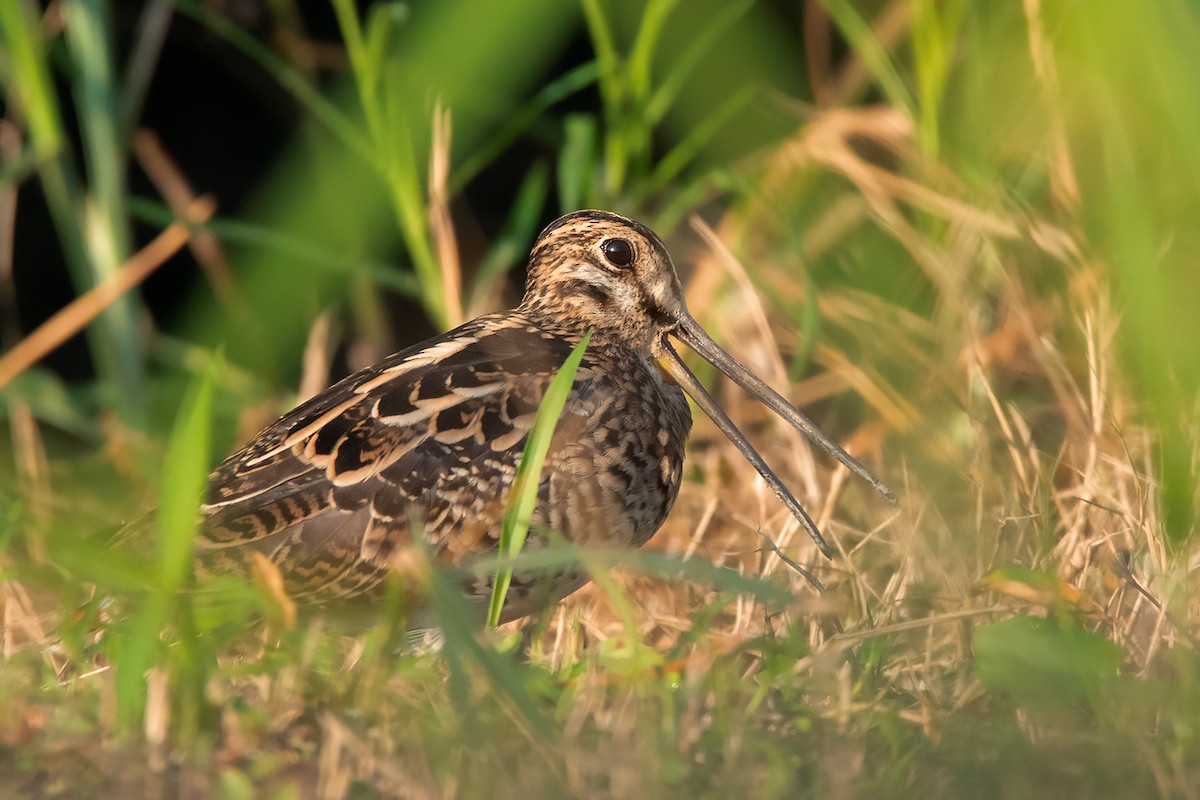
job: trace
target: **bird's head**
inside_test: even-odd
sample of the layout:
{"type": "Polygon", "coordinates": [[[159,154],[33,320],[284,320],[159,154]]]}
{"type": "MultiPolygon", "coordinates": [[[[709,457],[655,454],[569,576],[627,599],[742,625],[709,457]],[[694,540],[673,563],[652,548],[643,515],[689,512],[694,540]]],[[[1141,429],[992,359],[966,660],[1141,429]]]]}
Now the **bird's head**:
{"type": "Polygon", "coordinates": [[[664,333],[674,329],[687,314],[681,286],[670,256],[659,237],[643,224],[606,211],[584,210],[559,217],[541,232],[531,252],[523,309],[583,331],[591,328],[604,337],[616,337],[632,349],[654,352],[664,333]]]}
{"type": "Polygon", "coordinates": [[[552,222],[539,236],[530,255],[526,293],[521,308],[550,327],[577,332],[595,330],[592,348],[615,342],[654,358],[714,421],[759,472],[828,556],[831,551],[806,513],[716,403],[671,346],[671,337],[684,343],[863,478],[894,503],[896,497],[864,467],[817,429],[799,410],[717,345],[688,312],[672,260],[659,237],[643,224],[606,211],[587,210],[570,213],[552,222]]]}

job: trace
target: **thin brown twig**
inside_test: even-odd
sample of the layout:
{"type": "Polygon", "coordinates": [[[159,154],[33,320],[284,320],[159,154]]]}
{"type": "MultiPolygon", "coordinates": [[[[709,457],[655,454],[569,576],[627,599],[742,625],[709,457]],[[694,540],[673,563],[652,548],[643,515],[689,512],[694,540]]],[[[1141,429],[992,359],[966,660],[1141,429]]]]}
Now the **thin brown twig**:
{"type": "Polygon", "coordinates": [[[192,233],[191,226],[205,223],[215,212],[215,202],[210,196],[202,196],[188,205],[185,220],[172,223],[144,248],[132,256],[113,275],[60,310],[0,358],[0,390],[6,386],[21,373],[81,330],[119,298],[142,282],[187,243],[192,233]]]}
{"type": "Polygon", "coordinates": [[[330,359],[333,346],[332,323],[332,314],[327,310],[317,315],[310,328],[304,349],[302,374],[298,392],[298,400],[307,400],[329,385],[331,368],[330,359]]]}
{"type": "MultiPolygon", "coordinates": [[[[177,218],[186,218],[186,210],[196,197],[196,193],[184,174],[155,133],[146,129],[139,129],[133,137],[133,150],[139,164],[177,218]]],[[[209,231],[201,229],[193,232],[187,244],[218,299],[232,310],[242,312],[227,260],[217,237],[209,231]]]]}
{"type": "Polygon", "coordinates": [[[429,225],[442,275],[442,282],[448,325],[455,328],[464,321],[461,282],[462,269],[450,211],[448,183],[449,176],[452,129],[450,111],[439,104],[434,111],[429,173],[429,205],[428,209],[429,225]]]}
{"type": "MultiPolygon", "coordinates": [[[[871,71],[858,50],[853,47],[832,79],[832,88],[828,101],[829,106],[837,106],[848,105],[851,98],[862,91],[871,78],[871,71]]],[[[873,18],[871,26],[871,34],[883,51],[889,51],[896,47],[905,33],[909,30],[912,18],[912,3],[897,0],[882,10],[873,18]]]]}
{"type": "Polygon", "coordinates": [[[1081,199],[1079,185],[1072,159],[1066,124],[1064,120],[1062,108],[1054,99],[1062,96],[1054,52],[1042,20],[1040,0],[1024,0],[1023,8],[1027,23],[1027,34],[1030,54],[1034,69],[1047,98],[1047,109],[1052,140],[1053,160],[1049,175],[1053,196],[1068,212],[1077,212],[1081,199]]]}
{"type": "MultiPolygon", "coordinates": [[[[15,342],[20,336],[18,321],[17,295],[14,276],[14,257],[18,191],[18,183],[11,182],[0,188],[0,346],[6,345],[11,341],[15,342]]],[[[0,119],[0,163],[7,165],[16,163],[21,156],[22,140],[20,128],[9,119],[0,119]]]]}
{"type": "Polygon", "coordinates": [[[832,78],[832,26],[828,13],[818,0],[806,0],[803,9],[803,28],[806,62],[814,96],[818,107],[828,107],[833,101],[836,87],[832,78]]]}

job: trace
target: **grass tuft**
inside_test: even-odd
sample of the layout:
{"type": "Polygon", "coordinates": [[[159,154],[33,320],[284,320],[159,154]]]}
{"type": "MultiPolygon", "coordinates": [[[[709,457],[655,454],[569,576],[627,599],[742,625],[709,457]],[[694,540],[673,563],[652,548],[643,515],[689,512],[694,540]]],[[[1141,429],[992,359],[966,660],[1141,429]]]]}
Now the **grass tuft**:
{"type": "MultiPolygon", "coordinates": [[[[530,431],[518,465],[501,525],[498,548],[499,556],[508,559],[519,555],[526,539],[536,505],[543,468],[557,425],[574,382],[576,373],[591,338],[590,330],[574,348],[549,384],[530,431]]],[[[496,627],[500,622],[505,599],[513,574],[511,567],[501,567],[496,573],[486,621],[489,627],[496,627]]]]}

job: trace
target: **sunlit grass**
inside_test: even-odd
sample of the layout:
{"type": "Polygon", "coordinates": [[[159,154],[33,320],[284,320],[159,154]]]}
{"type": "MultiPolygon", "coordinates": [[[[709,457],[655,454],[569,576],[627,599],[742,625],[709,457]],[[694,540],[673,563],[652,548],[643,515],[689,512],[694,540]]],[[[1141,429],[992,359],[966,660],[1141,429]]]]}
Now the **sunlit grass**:
{"type": "MultiPolygon", "coordinates": [[[[542,471],[556,428],[591,336],[590,330],[579,342],[550,382],[529,433],[522,456],[518,464],[508,503],[502,521],[498,544],[498,554],[504,557],[515,557],[520,553],[526,540],[536,506],[542,471]]],[[[487,626],[494,627],[499,625],[506,597],[513,575],[512,568],[500,568],[495,578],[487,615],[487,626]]]]}
{"type": "MultiPolygon", "coordinates": [[[[0,393],[0,528],[4,658],[0,663],[0,767],[12,796],[38,796],[49,773],[73,796],[268,795],[839,797],[1195,796],[1200,755],[1195,558],[1200,220],[1200,117],[1195,96],[1200,17],[1184,2],[808,3],[799,21],[764,3],[585,0],[579,7],[529,0],[512,7],[459,0],[435,8],[335,3],[349,71],[323,84],[198,6],[184,9],[242,47],[302,105],[303,128],[245,211],[222,209],[204,227],[227,247],[239,300],[258,320],[197,296],[187,323],[169,335],[132,325],[138,300],[90,331],[97,380],[73,386],[34,366],[0,393]],[[825,562],[713,426],[698,418],[677,508],[646,552],[624,555],[559,546],[518,555],[522,570],[580,561],[601,579],[555,609],[485,634],[454,588],[465,576],[434,571],[413,579],[444,624],[442,656],[403,651],[405,585],[366,635],[344,636],[337,618],[290,618],[271,582],[194,581],[186,568],[201,479],[212,462],[291,404],[304,356],[326,346],[308,327],[322,310],[343,320],[346,340],[372,349],[386,290],[417,301],[433,328],[494,308],[546,216],[581,206],[606,206],[659,226],[684,276],[690,309],[729,349],[794,398],[902,495],[898,512],[822,460],[735,389],[715,393],[825,530],[839,557],[825,562]],[[462,193],[517,142],[535,142],[541,157],[496,205],[504,225],[460,273],[453,221],[471,221],[462,193]],[[574,30],[590,37],[594,59],[545,75],[574,30]],[[823,597],[760,544],[760,532],[822,579],[823,597]],[[739,263],[696,241],[691,214],[700,214],[739,263]],[[150,536],[112,547],[112,531],[131,522],[150,536]]],[[[72,0],[62,35],[27,3],[0,4],[8,115],[21,129],[21,152],[0,171],[9,197],[39,182],[80,294],[129,256],[129,217],[163,228],[175,220],[166,199],[130,196],[119,165],[128,161],[125,72],[93,68],[112,54],[103,7],[72,0]],[[81,169],[64,150],[71,136],[83,142],[81,169]]],[[[500,558],[471,566],[480,577],[512,563],[500,558]]]]}

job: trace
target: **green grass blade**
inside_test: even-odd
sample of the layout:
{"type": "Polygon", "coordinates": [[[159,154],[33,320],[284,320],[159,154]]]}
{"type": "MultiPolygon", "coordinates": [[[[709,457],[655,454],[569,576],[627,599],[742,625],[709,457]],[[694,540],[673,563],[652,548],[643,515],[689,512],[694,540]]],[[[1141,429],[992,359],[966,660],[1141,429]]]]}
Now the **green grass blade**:
{"type": "Polygon", "coordinates": [[[640,102],[651,93],[651,72],[654,52],[667,19],[677,4],[679,0],[651,0],[647,4],[628,59],[628,77],[630,94],[640,102]]]}
{"type": "MultiPolygon", "coordinates": [[[[651,161],[651,144],[654,122],[645,111],[652,92],[652,70],[655,52],[660,43],[664,25],[677,4],[677,0],[650,0],[646,5],[624,66],[626,89],[628,95],[619,120],[609,120],[610,133],[609,140],[619,137],[629,166],[628,179],[631,184],[648,172],[651,161]]],[[[627,188],[623,182],[609,183],[610,193],[627,188]]]]}
{"type": "Polygon", "coordinates": [[[588,200],[593,194],[592,190],[597,134],[596,120],[588,115],[578,114],[567,117],[564,123],[565,141],[559,153],[557,175],[557,188],[561,211],[565,213],[589,205],[588,200]]]}
{"type": "Polygon", "coordinates": [[[628,89],[613,35],[612,26],[599,0],[583,0],[582,7],[599,68],[599,88],[604,110],[606,125],[604,175],[605,188],[610,195],[615,195],[623,184],[629,155],[625,148],[620,123],[628,89]]]}
{"type": "Polygon", "coordinates": [[[901,109],[911,118],[916,118],[915,104],[898,71],[874,35],[869,25],[848,0],[820,0],[822,4],[846,39],[873,75],[890,103],[901,109]]]}
{"type": "Polygon", "coordinates": [[[698,558],[684,559],[678,556],[648,551],[606,547],[582,547],[563,541],[557,541],[546,547],[513,555],[498,554],[473,560],[460,571],[464,576],[485,577],[505,568],[549,573],[584,563],[591,572],[619,566],[623,569],[668,580],[688,582],[710,587],[721,592],[745,596],[769,605],[785,605],[794,598],[791,592],[779,583],[714,564],[698,558]]]}
{"type": "Polygon", "coordinates": [[[146,704],[147,688],[146,673],[154,665],[157,655],[163,648],[160,634],[165,614],[163,607],[155,598],[147,598],[132,618],[124,621],[114,632],[109,647],[109,655],[115,674],[114,680],[118,728],[130,734],[139,727],[146,704]]]}
{"type": "Polygon", "coordinates": [[[17,1],[0,3],[0,28],[5,50],[4,75],[9,81],[6,91],[13,92],[20,101],[25,124],[28,128],[33,147],[45,157],[58,153],[62,146],[63,138],[62,121],[50,72],[36,3],[17,1]]]}
{"type": "Polygon", "coordinates": [[[754,87],[745,87],[727,100],[699,125],[698,125],[661,159],[642,189],[647,194],[664,189],[699,156],[705,145],[715,137],[728,122],[742,112],[759,93],[754,87]]]}
{"type": "MultiPolygon", "coordinates": [[[[118,97],[109,6],[100,0],[68,0],[64,9],[67,18],[66,41],[73,63],[72,88],[79,122],[89,187],[82,220],[88,267],[87,274],[76,274],[76,289],[80,294],[114,275],[131,252],[132,235],[125,200],[127,194],[125,172],[127,157],[121,134],[121,105],[118,97]]],[[[134,295],[126,295],[112,304],[97,320],[97,329],[104,343],[96,349],[98,368],[113,392],[114,405],[135,420],[142,414],[144,380],[141,343],[134,295]]]]}
{"type": "Polygon", "coordinates": [[[545,163],[538,161],[528,171],[513,201],[511,210],[500,233],[487,255],[478,267],[468,297],[468,306],[472,308],[480,296],[487,292],[492,283],[503,275],[529,252],[529,246],[537,232],[541,211],[549,194],[549,169],[545,163]]]}
{"type": "Polygon", "coordinates": [[[140,13],[130,52],[126,60],[123,80],[120,92],[119,130],[123,146],[127,147],[132,134],[136,127],[174,16],[175,0],[149,0],[140,13]]]}
{"type": "Polygon", "coordinates": [[[927,153],[936,155],[940,148],[940,119],[944,93],[951,73],[957,30],[963,19],[966,5],[962,0],[939,2],[932,0],[918,0],[913,5],[912,39],[913,57],[919,105],[918,132],[923,148],[927,153]]]}
{"type": "Polygon", "coordinates": [[[709,51],[720,35],[745,15],[754,4],[756,0],[741,0],[723,5],[708,21],[700,33],[689,41],[686,48],[680,56],[673,59],[666,74],[646,102],[645,117],[651,125],[661,122],[671,104],[685,87],[694,68],[709,51]]]}
{"type": "Polygon", "coordinates": [[[594,84],[598,76],[598,67],[594,61],[589,61],[567,72],[542,88],[533,98],[514,114],[504,127],[490,136],[481,148],[465,159],[450,177],[449,186],[451,192],[457,194],[488,165],[494,161],[522,134],[541,118],[550,107],[594,84]]]}
{"type": "Polygon", "coordinates": [[[444,330],[449,327],[450,314],[443,291],[443,278],[432,244],[426,218],[426,194],[422,176],[425,151],[422,134],[414,129],[419,123],[410,106],[412,99],[403,89],[407,71],[394,52],[389,52],[386,44],[395,28],[396,15],[374,14],[368,21],[368,29],[364,31],[354,4],[346,0],[334,0],[333,5],[351,65],[360,104],[370,133],[372,158],[386,185],[397,224],[402,234],[421,292],[420,297],[426,312],[437,327],[444,330]]]}
{"type": "Polygon", "coordinates": [[[188,589],[192,583],[192,558],[199,517],[199,510],[209,469],[215,371],[215,365],[211,365],[192,382],[170,434],[156,519],[158,532],[157,577],[158,601],[166,624],[174,628],[178,645],[167,652],[175,730],[193,733],[199,729],[207,707],[204,693],[208,672],[214,661],[202,654],[191,593],[188,589]]]}
{"type": "Polygon", "coordinates": [[[158,581],[161,589],[168,597],[187,584],[198,521],[198,512],[209,469],[215,370],[210,368],[193,381],[171,431],[164,463],[159,506],[156,515],[158,534],[158,581]]]}
{"type": "MultiPolygon", "coordinates": [[[[574,381],[575,375],[591,337],[590,330],[574,349],[551,382],[541,403],[516,472],[502,524],[499,545],[499,554],[510,557],[517,555],[524,543],[537,499],[537,494],[543,466],[553,435],[574,381]]],[[[504,568],[497,572],[489,607],[487,621],[490,628],[498,625],[505,598],[512,576],[512,568],[504,568]]]]}
{"type": "MultiPolygon", "coordinates": [[[[66,135],[50,67],[47,44],[34,2],[0,2],[0,28],[5,56],[6,90],[21,107],[29,136],[29,157],[37,169],[58,240],[78,292],[86,291],[119,263],[120,247],[107,236],[114,233],[110,223],[121,220],[120,197],[113,198],[111,180],[106,193],[107,203],[89,202],[63,148],[66,135]],[[98,253],[106,267],[99,266],[98,253]]],[[[85,133],[85,151],[90,167],[102,176],[114,176],[124,155],[113,151],[111,132],[115,120],[105,120],[105,111],[116,113],[103,75],[88,74],[87,65],[107,63],[103,11],[83,6],[83,14],[74,11],[70,39],[72,53],[78,51],[81,57],[75,72],[80,117],[85,133]],[[101,21],[90,18],[99,13],[101,21]]],[[[88,340],[101,376],[118,377],[123,392],[114,398],[125,411],[136,407],[140,380],[136,328],[121,309],[129,303],[125,299],[103,314],[89,330],[88,340]]]]}
{"type": "Polygon", "coordinates": [[[607,108],[614,109],[618,107],[622,93],[620,83],[618,58],[610,24],[598,0],[582,0],[582,6],[589,33],[596,55],[596,61],[599,68],[599,85],[602,98],[607,108]]]}
{"type": "MultiPolygon", "coordinates": [[[[458,583],[433,569],[429,582],[429,600],[437,615],[444,638],[443,653],[450,668],[452,684],[467,685],[470,676],[466,669],[468,664],[473,663],[481,667],[494,690],[491,694],[505,705],[511,704],[510,713],[514,718],[528,723],[529,733],[548,737],[553,735],[554,726],[538,707],[528,689],[525,677],[528,673],[528,668],[514,661],[512,655],[484,645],[477,639],[472,610],[462,595],[458,583]]],[[[456,703],[468,718],[472,710],[466,697],[459,697],[456,703]]]]}
{"type": "MultiPolygon", "coordinates": [[[[393,46],[399,30],[409,22],[411,10],[407,4],[402,2],[384,2],[371,5],[367,13],[366,25],[360,42],[355,38],[355,57],[361,60],[363,64],[372,65],[371,70],[376,71],[378,65],[382,63],[389,49],[393,46]]],[[[335,4],[339,15],[347,14],[349,10],[344,3],[339,2],[335,4]]],[[[341,26],[355,25],[354,20],[338,18],[341,26]]]]}

